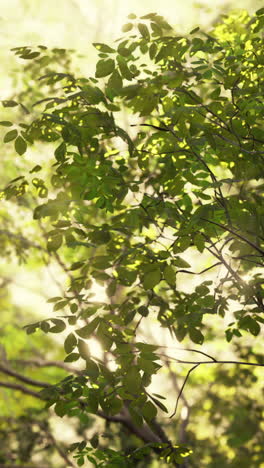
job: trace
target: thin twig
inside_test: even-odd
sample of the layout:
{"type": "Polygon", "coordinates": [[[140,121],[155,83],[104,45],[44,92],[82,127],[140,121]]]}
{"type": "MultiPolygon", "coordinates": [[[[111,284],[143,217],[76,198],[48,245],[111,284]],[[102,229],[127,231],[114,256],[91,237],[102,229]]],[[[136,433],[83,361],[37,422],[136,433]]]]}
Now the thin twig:
{"type": "Polygon", "coordinates": [[[208,222],[217,226],[224,230],[229,232],[231,233],[245,242],[256,250],[263,256],[264,256],[264,251],[256,245],[249,240],[243,236],[239,234],[225,225],[223,225],[214,221],[204,218],[201,217],[202,220],[208,222]]]}
{"type": "Polygon", "coordinates": [[[183,384],[177,397],[177,398],[174,411],[170,417],[170,420],[176,414],[179,400],[183,392],[185,386],[192,371],[196,369],[200,364],[201,363],[198,363],[195,365],[190,369],[189,370],[184,380],[183,384]]]}

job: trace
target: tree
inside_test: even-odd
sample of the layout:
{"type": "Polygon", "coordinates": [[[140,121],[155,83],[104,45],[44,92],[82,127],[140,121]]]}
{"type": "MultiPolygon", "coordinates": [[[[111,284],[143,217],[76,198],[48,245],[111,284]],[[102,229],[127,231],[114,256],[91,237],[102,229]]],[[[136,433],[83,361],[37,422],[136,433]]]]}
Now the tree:
{"type": "MultiPolygon", "coordinates": [[[[27,46],[13,49],[20,59],[29,60],[28,71],[35,80],[38,99],[33,105],[31,99],[2,101],[4,106],[24,109],[16,122],[2,121],[3,126],[10,127],[4,137],[4,143],[14,142],[15,151],[22,157],[31,146],[53,149],[54,154],[42,165],[36,164],[7,184],[2,196],[15,203],[35,205],[33,217],[47,241],[34,246],[27,238],[19,236],[19,246],[42,250],[45,259],[55,258],[68,276],[69,286],[61,295],[49,298],[55,314],[27,325],[26,332],[65,333],[64,348],[66,356],[61,366],[70,374],[55,383],[36,381],[12,369],[11,362],[1,366],[1,372],[18,379],[21,383],[1,382],[1,386],[21,391],[46,402],[59,417],[75,417],[81,424],[95,424],[91,439],[74,442],[71,447],[79,467],[88,461],[94,466],[155,466],[155,459],[162,466],[260,466],[264,459],[261,443],[261,411],[257,367],[264,367],[264,360],[250,337],[258,341],[264,317],[262,264],[264,252],[263,200],[263,62],[262,51],[264,8],[251,17],[244,12],[229,15],[209,33],[196,29],[185,37],[178,37],[163,18],[153,13],[138,19],[132,14],[115,46],[98,43],[94,44],[99,53],[95,77],[77,77],[69,68],[66,50],[48,52],[43,45],[34,50],[27,46]],[[155,375],[168,376],[174,391],[174,408],[168,415],[168,406],[155,387],[155,375]],[[95,415],[116,428],[114,440],[106,444],[96,429],[95,415]],[[209,368],[206,381],[215,379],[217,386],[202,387],[193,379],[197,368],[209,368]],[[205,435],[202,445],[192,423],[197,424],[205,417],[215,436],[205,435]],[[103,302],[93,301],[94,281],[104,286],[108,299],[103,302]],[[178,347],[170,351],[159,339],[159,330],[165,330],[178,347]],[[209,352],[219,339],[227,342],[221,352],[209,352]],[[190,404],[184,393],[189,382],[195,395],[190,404]],[[93,353],[91,338],[100,343],[101,353],[93,353]],[[56,60],[48,55],[62,59],[66,69],[56,69],[56,60]],[[222,446],[216,439],[219,421],[222,425],[222,446]],[[182,420],[177,410],[180,399],[183,403],[182,420]],[[28,385],[37,386],[41,391],[29,390],[28,385]],[[186,358],[178,349],[181,341],[186,358]],[[182,380],[178,378],[183,369],[186,375],[182,380]],[[130,435],[129,441],[125,440],[122,431],[130,435]],[[233,388],[228,398],[227,387],[233,388]],[[39,77],[35,72],[45,69],[39,77]]],[[[14,244],[15,238],[5,231],[5,241],[14,244]]],[[[66,452],[61,452],[65,462],[74,466],[66,452]]]]}

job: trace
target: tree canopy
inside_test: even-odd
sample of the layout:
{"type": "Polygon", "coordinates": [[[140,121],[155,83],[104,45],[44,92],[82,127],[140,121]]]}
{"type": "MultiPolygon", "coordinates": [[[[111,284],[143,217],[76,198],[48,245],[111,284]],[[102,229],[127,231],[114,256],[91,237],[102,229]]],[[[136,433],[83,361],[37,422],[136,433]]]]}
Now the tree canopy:
{"type": "MultiPolygon", "coordinates": [[[[28,445],[16,455],[21,467],[28,462],[37,443],[33,426],[38,425],[42,442],[55,447],[67,466],[124,467],[134,466],[233,467],[264,467],[259,379],[263,373],[264,360],[260,350],[261,329],[264,322],[263,283],[264,229],[263,182],[263,34],[264,8],[251,17],[244,11],[228,15],[208,33],[197,28],[185,36],[178,36],[164,18],[154,13],[139,18],[131,14],[120,38],[113,44],[94,43],[99,56],[94,77],[82,77],[71,69],[71,52],[61,49],[17,47],[13,50],[21,64],[21,75],[30,85],[11,99],[2,101],[6,117],[0,124],[7,129],[2,140],[26,161],[17,164],[17,174],[2,190],[3,201],[1,240],[3,256],[17,256],[21,262],[35,261],[47,266],[53,261],[64,271],[66,285],[60,295],[47,298],[53,309],[51,315],[27,321],[23,331],[9,330],[10,336],[29,336],[34,349],[43,346],[37,359],[30,360],[32,366],[61,368],[61,374],[22,374],[27,360],[3,354],[0,371],[8,377],[0,386],[29,395],[41,403],[33,412],[26,408],[18,427],[28,427],[32,434],[28,445]],[[77,438],[64,451],[49,430],[47,420],[52,413],[78,422],[77,438]],[[33,215],[34,223],[17,233],[10,208],[33,215]],[[45,351],[52,347],[54,333],[65,348],[49,363],[45,362],[45,351]],[[96,283],[104,288],[105,298],[94,297],[96,283]],[[98,419],[105,421],[105,429],[98,425],[98,419]]],[[[11,456],[0,448],[0,461],[7,464],[11,456]]],[[[7,180],[13,169],[10,161],[7,165],[7,180]]]]}

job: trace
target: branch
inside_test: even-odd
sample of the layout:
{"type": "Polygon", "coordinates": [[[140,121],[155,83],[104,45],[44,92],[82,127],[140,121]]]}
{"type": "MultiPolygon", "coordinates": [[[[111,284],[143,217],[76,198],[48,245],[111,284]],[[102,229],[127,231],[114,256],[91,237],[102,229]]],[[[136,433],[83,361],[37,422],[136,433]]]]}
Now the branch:
{"type": "Polygon", "coordinates": [[[261,157],[262,161],[263,159],[262,153],[263,155],[264,153],[263,151],[253,151],[247,150],[243,148],[237,143],[232,140],[228,139],[221,135],[216,133],[213,133],[214,136],[216,136],[232,145],[238,147],[240,150],[242,152],[253,155],[257,154],[261,157]]]}
{"type": "Polygon", "coordinates": [[[116,422],[120,423],[128,429],[132,433],[142,440],[147,443],[162,443],[161,439],[145,424],[141,427],[135,425],[132,421],[128,412],[125,408],[123,414],[116,416],[112,416],[108,415],[101,411],[98,411],[96,414],[107,421],[112,422],[116,422]]]}
{"type": "MultiPolygon", "coordinates": [[[[186,443],[186,429],[188,425],[189,421],[190,411],[190,406],[182,391],[180,396],[182,400],[187,411],[187,414],[185,418],[180,421],[179,422],[179,433],[178,440],[179,444],[183,444],[186,443]]],[[[171,364],[168,359],[164,358],[164,361],[169,371],[172,384],[178,395],[180,391],[180,387],[177,380],[175,372],[171,369],[171,364]]]]}
{"type": "Polygon", "coordinates": [[[183,269],[180,269],[176,271],[176,275],[178,273],[185,273],[195,275],[200,275],[206,272],[219,265],[222,265],[222,262],[220,261],[218,262],[217,262],[213,265],[199,272],[194,272],[183,269]]]}
{"type": "Polygon", "coordinates": [[[205,218],[200,218],[203,220],[210,223],[215,225],[226,231],[230,232],[231,233],[245,242],[252,247],[257,251],[263,256],[264,256],[264,251],[256,245],[246,238],[228,227],[228,226],[223,225],[214,221],[209,220],[205,218]]]}
{"type": "Polygon", "coordinates": [[[53,446],[57,451],[61,457],[66,463],[67,468],[70,467],[71,467],[75,468],[76,466],[70,459],[67,454],[56,441],[54,437],[51,432],[48,432],[47,434],[52,443],[53,446]]]}
{"type": "Polygon", "coordinates": [[[163,354],[159,354],[159,355],[164,357],[175,361],[182,364],[230,364],[245,365],[259,367],[264,367],[264,364],[248,362],[243,361],[227,360],[217,360],[213,358],[209,357],[215,360],[205,361],[192,361],[182,360],[163,354]]]}
{"type": "Polygon", "coordinates": [[[168,132],[172,131],[169,128],[161,127],[154,125],[143,123],[141,124],[132,124],[130,125],[131,127],[142,126],[150,127],[160,131],[168,132]]]}
{"type": "Polygon", "coordinates": [[[73,374],[80,375],[82,374],[82,371],[71,366],[65,363],[58,361],[46,361],[41,359],[37,359],[25,360],[16,359],[9,362],[15,362],[13,363],[21,364],[26,366],[45,367],[55,367],[60,368],[64,370],[73,374]]]}
{"type": "MultiPolygon", "coordinates": [[[[172,349],[176,349],[180,351],[185,351],[197,353],[201,354],[211,359],[212,361],[217,362],[215,358],[209,355],[209,354],[202,351],[190,348],[181,348],[175,347],[172,349]]],[[[170,348],[167,346],[158,346],[161,348],[170,348]]]]}
{"type": "Polygon", "coordinates": [[[34,397],[43,400],[45,400],[39,393],[29,389],[19,384],[16,384],[8,382],[0,382],[0,387],[10,388],[11,389],[19,391],[23,393],[34,397]]]}
{"type": "Polygon", "coordinates": [[[50,384],[32,379],[24,376],[15,371],[11,369],[10,369],[2,364],[0,364],[0,372],[5,373],[5,374],[15,378],[27,384],[34,386],[41,387],[46,387],[44,388],[50,387],[50,384]]]}
{"type": "Polygon", "coordinates": [[[32,247],[41,250],[45,251],[45,250],[42,246],[31,241],[30,241],[21,235],[12,233],[8,230],[0,229],[0,235],[4,235],[8,237],[16,238],[17,239],[22,243],[24,244],[25,248],[32,247]]]}
{"type": "Polygon", "coordinates": [[[171,414],[170,419],[176,414],[179,400],[183,392],[185,386],[192,371],[196,369],[201,363],[197,363],[190,369],[189,370],[185,378],[179,393],[177,397],[176,403],[175,406],[174,412],[171,414]]]}
{"type": "Polygon", "coordinates": [[[14,464],[1,464],[0,462],[0,468],[52,468],[51,465],[28,465],[24,465],[18,464],[20,465],[14,464]]]}
{"type": "MultiPolygon", "coordinates": [[[[96,415],[110,422],[116,422],[120,423],[128,429],[132,433],[145,442],[158,443],[164,442],[161,437],[156,434],[146,425],[144,425],[141,427],[136,426],[132,421],[128,411],[126,408],[123,410],[123,414],[116,416],[112,416],[108,415],[101,411],[97,411],[96,415]]],[[[15,384],[7,382],[0,382],[0,387],[8,388],[19,391],[23,393],[45,401],[46,399],[42,395],[19,384],[15,384]]],[[[165,442],[167,443],[167,439],[165,442]]]]}

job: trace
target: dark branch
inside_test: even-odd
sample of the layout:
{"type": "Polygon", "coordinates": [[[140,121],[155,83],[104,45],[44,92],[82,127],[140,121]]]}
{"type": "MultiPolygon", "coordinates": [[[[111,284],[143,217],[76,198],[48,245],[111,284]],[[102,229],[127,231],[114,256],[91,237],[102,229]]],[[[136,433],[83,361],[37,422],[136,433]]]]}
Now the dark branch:
{"type": "Polygon", "coordinates": [[[78,375],[82,374],[82,371],[75,368],[62,362],[58,361],[46,361],[41,359],[37,359],[23,360],[18,359],[10,361],[21,365],[29,366],[42,367],[55,367],[60,368],[70,373],[78,375]]]}
{"type": "Polygon", "coordinates": [[[24,376],[13,370],[7,367],[2,364],[0,364],[0,372],[15,378],[27,384],[32,386],[43,387],[50,387],[50,384],[32,379],[24,376]]]}
{"type": "Polygon", "coordinates": [[[46,399],[39,394],[39,393],[29,389],[28,388],[23,386],[23,385],[11,383],[9,382],[0,382],[0,387],[9,388],[15,390],[42,400],[44,400],[46,399]]]}
{"type": "Polygon", "coordinates": [[[170,417],[171,418],[176,414],[179,400],[183,392],[185,386],[192,371],[196,369],[200,364],[201,363],[198,363],[195,365],[190,369],[189,370],[185,378],[179,393],[177,397],[177,398],[174,411],[170,417]]]}
{"type": "Polygon", "coordinates": [[[208,222],[217,226],[224,230],[229,232],[231,233],[245,242],[257,251],[263,256],[264,256],[264,251],[248,239],[243,236],[239,234],[235,231],[231,229],[227,226],[221,224],[214,221],[209,220],[205,218],[200,218],[204,221],[208,222]]]}

